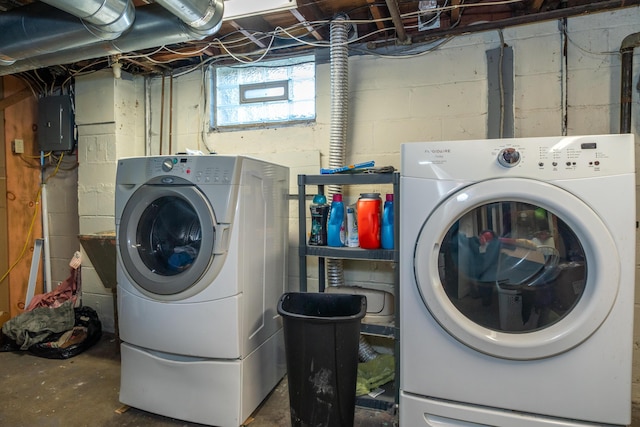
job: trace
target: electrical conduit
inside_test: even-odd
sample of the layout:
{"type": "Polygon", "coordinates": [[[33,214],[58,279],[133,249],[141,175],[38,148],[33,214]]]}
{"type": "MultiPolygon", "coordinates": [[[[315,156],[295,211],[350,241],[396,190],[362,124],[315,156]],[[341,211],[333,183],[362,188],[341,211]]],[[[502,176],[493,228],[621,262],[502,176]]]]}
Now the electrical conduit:
{"type": "Polygon", "coordinates": [[[623,39],[620,50],[621,54],[621,95],[620,102],[621,106],[620,115],[620,133],[631,133],[631,113],[632,101],[633,79],[633,57],[634,49],[640,45],[640,33],[635,33],[629,35],[623,39]]]}

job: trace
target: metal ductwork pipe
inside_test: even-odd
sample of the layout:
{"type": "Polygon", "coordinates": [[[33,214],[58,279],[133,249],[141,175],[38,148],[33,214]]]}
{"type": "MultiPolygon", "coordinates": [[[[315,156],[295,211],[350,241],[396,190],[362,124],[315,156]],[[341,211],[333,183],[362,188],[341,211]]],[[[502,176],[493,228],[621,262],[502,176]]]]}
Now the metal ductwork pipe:
{"type": "Polygon", "coordinates": [[[0,40],[0,65],[10,65],[18,60],[55,52],[65,49],[78,47],[104,40],[112,40],[117,38],[133,24],[135,17],[135,8],[130,0],[115,0],[105,1],[101,0],[81,1],[47,0],[42,3],[36,2],[0,15],[0,26],[3,30],[3,36],[0,40]]]}
{"type": "Polygon", "coordinates": [[[156,2],[162,6],[185,23],[195,34],[199,34],[201,39],[218,31],[221,25],[223,10],[223,1],[183,0],[156,0],[156,2]]]}
{"type": "Polygon", "coordinates": [[[620,48],[621,56],[621,94],[620,101],[621,105],[620,116],[620,133],[631,133],[631,113],[633,90],[633,57],[634,49],[640,45],[640,33],[634,33],[624,38],[620,48]]]}
{"type": "MultiPolygon", "coordinates": [[[[71,49],[60,50],[42,55],[30,55],[10,65],[0,67],[0,76],[45,67],[76,62],[91,59],[120,54],[201,39],[217,32],[222,24],[224,5],[223,0],[179,2],[185,4],[197,3],[201,4],[206,3],[207,7],[182,9],[172,2],[172,9],[185,12],[178,17],[161,5],[156,3],[137,8],[135,12],[135,20],[127,32],[115,40],[103,40],[98,42],[90,35],[85,37],[85,45],[73,45],[71,49]],[[200,10],[202,15],[200,20],[192,20],[194,10],[200,10]],[[185,20],[198,24],[197,29],[185,24],[185,20]]],[[[170,3],[165,0],[163,3],[170,3]]]]}
{"type": "MultiPolygon", "coordinates": [[[[348,110],[348,33],[351,24],[345,22],[348,18],[344,15],[337,15],[330,25],[330,68],[331,90],[331,113],[329,159],[329,168],[336,168],[346,165],[346,145],[348,110]]],[[[344,285],[344,278],[343,259],[327,259],[327,281],[330,286],[339,286],[344,285]]],[[[342,185],[330,185],[328,188],[329,202],[334,194],[342,192],[342,185]]]]}
{"type": "Polygon", "coordinates": [[[64,11],[82,20],[86,23],[96,27],[97,30],[113,34],[120,34],[128,29],[133,22],[135,15],[135,8],[131,0],[85,0],[81,1],[73,0],[41,0],[42,2],[64,11]]]}

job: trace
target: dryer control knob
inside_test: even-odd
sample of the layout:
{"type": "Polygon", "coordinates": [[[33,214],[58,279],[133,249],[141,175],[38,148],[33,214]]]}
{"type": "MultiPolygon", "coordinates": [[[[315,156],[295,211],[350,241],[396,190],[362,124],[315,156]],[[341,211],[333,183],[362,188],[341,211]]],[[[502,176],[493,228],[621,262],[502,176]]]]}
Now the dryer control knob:
{"type": "Polygon", "coordinates": [[[520,161],[521,157],[520,153],[514,148],[506,148],[501,150],[498,156],[498,160],[499,164],[505,167],[513,167],[517,165],[520,161]]]}
{"type": "Polygon", "coordinates": [[[168,172],[172,170],[174,165],[173,160],[169,158],[165,158],[162,163],[162,167],[163,171],[168,172]]]}

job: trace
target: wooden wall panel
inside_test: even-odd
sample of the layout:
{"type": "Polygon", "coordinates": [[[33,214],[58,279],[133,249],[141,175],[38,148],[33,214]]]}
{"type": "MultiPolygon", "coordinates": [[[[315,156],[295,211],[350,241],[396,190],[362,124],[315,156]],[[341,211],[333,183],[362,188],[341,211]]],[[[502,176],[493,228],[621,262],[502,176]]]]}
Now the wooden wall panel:
{"type": "MultiPolygon", "coordinates": [[[[6,191],[6,178],[5,155],[4,150],[0,150],[0,279],[8,269],[8,257],[7,214],[6,191]]],[[[4,280],[0,280],[0,313],[10,313],[9,290],[9,281],[6,277],[4,280]]],[[[4,120],[4,111],[0,109],[0,146],[5,147],[4,120]]],[[[3,94],[3,79],[0,79],[0,94],[3,94]]],[[[0,315],[0,324],[3,324],[2,317],[0,315]]]]}
{"type": "MultiPolygon", "coordinates": [[[[15,266],[9,275],[9,295],[10,313],[12,317],[23,311],[35,238],[42,238],[42,225],[40,207],[40,170],[37,159],[29,158],[37,155],[38,151],[34,126],[37,121],[37,100],[32,95],[4,107],[4,125],[7,209],[8,231],[7,229],[9,264],[15,266]],[[22,156],[12,153],[11,142],[15,139],[23,139],[25,154],[22,156]],[[32,222],[33,227],[30,233],[32,222]]],[[[22,81],[12,76],[6,76],[4,80],[3,99],[24,91],[26,87],[22,81]]],[[[35,293],[42,293],[42,275],[39,274],[35,293]]]]}

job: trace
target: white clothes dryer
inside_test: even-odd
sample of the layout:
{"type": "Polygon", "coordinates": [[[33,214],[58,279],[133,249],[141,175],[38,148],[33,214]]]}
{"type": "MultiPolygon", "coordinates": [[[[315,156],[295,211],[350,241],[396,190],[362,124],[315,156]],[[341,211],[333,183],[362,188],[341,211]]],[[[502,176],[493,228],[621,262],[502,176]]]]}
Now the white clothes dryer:
{"type": "Polygon", "coordinates": [[[635,160],[633,135],[603,135],[412,143],[401,145],[400,297],[401,345],[399,418],[401,427],[434,426],[501,426],[505,427],[620,425],[630,424],[635,254],[635,160]]]}
{"type": "Polygon", "coordinates": [[[121,345],[121,377],[120,400],[124,404],[158,414],[189,421],[219,426],[239,426],[275,386],[286,372],[282,323],[277,313],[277,302],[287,288],[288,209],[289,171],[286,167],[242,156],[197,156],[180,155],[119,159],[116,180],[117,285],[118,322],[121,345]]]}

